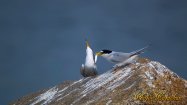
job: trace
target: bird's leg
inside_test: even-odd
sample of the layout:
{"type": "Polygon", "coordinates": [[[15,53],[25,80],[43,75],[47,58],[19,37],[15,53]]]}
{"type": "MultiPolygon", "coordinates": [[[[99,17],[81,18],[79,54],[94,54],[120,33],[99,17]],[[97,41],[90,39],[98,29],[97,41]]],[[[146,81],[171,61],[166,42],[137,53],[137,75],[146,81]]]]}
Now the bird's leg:
{"type": "Polygon", "coordinates": [[[119,65],[117,64],[112,67],[115,68],[119,67],[119,65]]]}
{"type": "Polygon", "coordinates": [[[113,66],[113,71],[114,71],[118,70],[116,69],[119,68],[119,65],[117,64],[113,66]]]}

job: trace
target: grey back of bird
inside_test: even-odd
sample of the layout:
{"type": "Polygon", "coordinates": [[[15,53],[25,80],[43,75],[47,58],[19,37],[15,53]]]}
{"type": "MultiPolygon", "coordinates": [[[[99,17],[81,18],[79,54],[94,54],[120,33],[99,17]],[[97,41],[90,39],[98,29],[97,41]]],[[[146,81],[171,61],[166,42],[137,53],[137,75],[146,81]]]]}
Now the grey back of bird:
{"type": "Polygon", "coordinates": [[[144,52],[144,50],[148,48],[148,46],[147,46],[143,48],[129,53],[117,52],[113,51],[111,55],[111,58],[110,58],[113,63],[119,63],[124,61],[128,59],[133,56],[138,55],[144,52]]]}

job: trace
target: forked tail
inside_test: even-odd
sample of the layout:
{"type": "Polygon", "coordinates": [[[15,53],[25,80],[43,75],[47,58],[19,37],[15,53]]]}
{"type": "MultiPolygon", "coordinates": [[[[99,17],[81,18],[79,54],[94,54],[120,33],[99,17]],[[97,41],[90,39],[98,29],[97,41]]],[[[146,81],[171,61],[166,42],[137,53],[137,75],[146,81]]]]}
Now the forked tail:
{"type": "Polygon", "coordinates": [[[149,45],[145,47],[135,51],[131,52],[132,55],[130,56],[138,55],[142,53],[144,53],[144,52],[149,46],[149,45]]]}

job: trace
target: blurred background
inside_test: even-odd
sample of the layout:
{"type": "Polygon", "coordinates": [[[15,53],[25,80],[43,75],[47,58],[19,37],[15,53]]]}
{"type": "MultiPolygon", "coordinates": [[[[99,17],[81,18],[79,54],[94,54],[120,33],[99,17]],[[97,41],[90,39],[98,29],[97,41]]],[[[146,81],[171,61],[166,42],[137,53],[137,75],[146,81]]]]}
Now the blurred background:
{"type": "MultiPolygon", "coordinates": [[[[142,56],[158,61],[165,65],[183,78],[187,79],[187,71],[186,67],[187,55],[187,1],[185,0],[103,0],[0,0],[0,104],[4,105],[27,94],[59,84],[66,80],[78,80],[82,78],[79,72],[79,68],[85,59],[85,47],[84,38],[88,39],[94,51],[99,51],[102,49],[108,49],[125,52],[130,52],[151,44],[151,47],[142,56]]],[[[104,73],[114,65],[99,57],[97,64],[99,73],[104,73]]]]}

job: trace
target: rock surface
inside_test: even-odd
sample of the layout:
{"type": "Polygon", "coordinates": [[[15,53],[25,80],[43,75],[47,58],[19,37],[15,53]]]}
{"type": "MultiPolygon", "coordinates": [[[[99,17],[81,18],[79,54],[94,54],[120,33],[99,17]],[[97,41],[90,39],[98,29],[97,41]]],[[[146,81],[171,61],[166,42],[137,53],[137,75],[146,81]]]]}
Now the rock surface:
{"type": "Polygon", "coordinates": [[[37,92],[23,97],[10,104],[13,105],[70,105],[147,105],[151,104],[156,105],[187,105],[187,81],[181,78],[176,74],[163,65],[158,62],[149,60],[144,58],[140,58],[137,63],[128,65],[127,66],[118,68],[114,70],[111,70],[96,77],[90,77],[78,80],[79,81],[68,81],[54,87],[37,92]]]}

